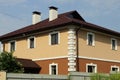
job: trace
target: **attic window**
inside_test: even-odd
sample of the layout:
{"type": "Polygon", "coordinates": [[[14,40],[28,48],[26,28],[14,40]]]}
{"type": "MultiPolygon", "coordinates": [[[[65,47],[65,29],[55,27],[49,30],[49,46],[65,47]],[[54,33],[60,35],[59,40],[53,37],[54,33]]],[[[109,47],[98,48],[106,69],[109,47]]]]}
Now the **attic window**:
{"type": "Polygon", "coordinates": [[[70,18],[74,18],[74,16],[73,15],[69,15],[70,18]]]}

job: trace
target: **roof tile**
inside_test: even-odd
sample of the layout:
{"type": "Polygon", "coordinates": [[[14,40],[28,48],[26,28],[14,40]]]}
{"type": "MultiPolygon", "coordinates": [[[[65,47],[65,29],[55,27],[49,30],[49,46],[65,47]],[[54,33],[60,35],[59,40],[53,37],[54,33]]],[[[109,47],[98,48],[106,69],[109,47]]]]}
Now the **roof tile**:
{"type": "Polygon", "coordinates": [[[27,26],[27,27],[22,28],[17,30],[4,35],[0,36],[0,41],[1,41],[8,38],[16,36],[23,34],[30,33],[37,30],[44,30],[52,28],[57,28],[57,27],[62,25],[69,24],[73,23],[79,25],[83,25],[85,29],[86,28],[97,30],[105,33],[114,35],[120,37],[120,33],[115,31],[113,31],[109,29],[104,28],[100,26],[95,25],[87,22],[79,15],[77,11],[69,11],[71,12],[67,12],[59,15],[58,18],[52,21],[50,21],[47,19],[40,22],[36,24],[27,26]]]}

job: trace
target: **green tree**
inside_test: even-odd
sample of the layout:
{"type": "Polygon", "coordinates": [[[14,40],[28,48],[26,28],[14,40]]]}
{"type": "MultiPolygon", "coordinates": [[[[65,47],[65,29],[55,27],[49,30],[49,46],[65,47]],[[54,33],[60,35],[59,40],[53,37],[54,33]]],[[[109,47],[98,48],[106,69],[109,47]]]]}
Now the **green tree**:
{"type": "Polygon", "coordinates": [[[12,73],[20,73],[24,72],[24,69],[22,68],[22,64],[15,59],[17,58],[14,57],[12,52],[2,52],[0,55],[0,70],[3,70],[9,73],[11,72],[12,73]]]}

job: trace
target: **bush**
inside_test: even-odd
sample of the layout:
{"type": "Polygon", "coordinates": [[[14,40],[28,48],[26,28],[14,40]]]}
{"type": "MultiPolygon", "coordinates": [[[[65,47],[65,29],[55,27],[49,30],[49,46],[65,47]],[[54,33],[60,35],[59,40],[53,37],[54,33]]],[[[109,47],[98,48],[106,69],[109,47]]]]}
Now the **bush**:
{"type": "Polygon", "coordinates": [[[92,74],[90,78],[90,80],[109,80],[109,76],[104,74],[100,74],[96,73],[97,74],[92,74]]]}
{"type": "Polygon", "coordinates": [[[116,73],[114,74],[110,74],[110,80],[120,80],[120,73],[116,73]]]}
{"type": "Polygon", "coordinates": [[[96,73],[98,74],[92,74],[90,78],[90,80],[120,80],[120,73],[118,73],[110,74],[109,76],[105,74],[100,74],[96,73]]]}

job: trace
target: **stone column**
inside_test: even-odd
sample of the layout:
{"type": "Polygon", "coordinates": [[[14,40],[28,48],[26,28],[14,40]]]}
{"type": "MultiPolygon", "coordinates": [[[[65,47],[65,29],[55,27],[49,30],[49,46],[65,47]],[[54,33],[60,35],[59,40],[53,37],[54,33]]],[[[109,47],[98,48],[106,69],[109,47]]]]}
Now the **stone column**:
{"type": "Polygon", "coordinates": [[[74,71],[76,71],[76,33],[75,28],[69,28],[68,35],[68,59],[69,63],[68,61],[68,68],[69,66],[68,70],[69,72],[74,71]]]}
{"type": "Polygon", "coordinates": [[[2,71],[0,71],[0,80],[6,80],[6,72],[2,71]]]}

